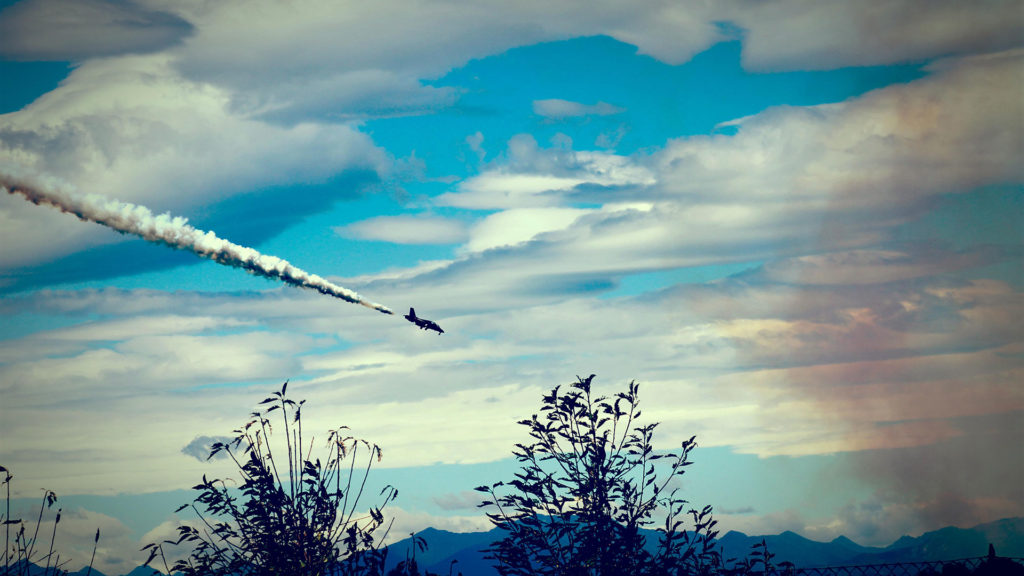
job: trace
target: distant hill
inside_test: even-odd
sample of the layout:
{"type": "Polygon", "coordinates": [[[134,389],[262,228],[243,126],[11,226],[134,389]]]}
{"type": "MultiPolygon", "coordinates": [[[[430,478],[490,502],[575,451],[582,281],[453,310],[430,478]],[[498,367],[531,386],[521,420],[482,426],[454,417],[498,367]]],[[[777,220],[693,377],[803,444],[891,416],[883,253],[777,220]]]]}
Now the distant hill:
{"type": "MultiPolygon", "coordinates": [[[[34,564],[28,564],[27,571],[23,570],[26,566],[23,560],[10,565],[9,574],[21,574],[26,571],[29,576],[42,576],[53,573],[53,568],[40,567],[34,564]]],[[[74,572],[69,572],[67,576],[84,576],[89,572],[88,568],[84,568],[74,572]]],[[[93,568],[89,576],[107,576],[93,568]]]]}
{"type": "MultiPolygon", "coordinates": [[[[829,542],[813,541],[791,531],[776,535],[749,536],[735,531],[726,534],[717,541],[725,558],[743,558],[749,554],[753,545],[765,541],[776,562],[791,561],[798,567],[813,567],[956,559],[987,555],[989,542],[993,544],[998,555],[1006,557],[1024,557],[1024,518],[1009,518],[967,529],[948,527],[914,537],[904,536],[886,548],[861,546],[843,535],[829,542]]],[[[429,554],[419,553],[416,557],[420,567],[443,576],[448,575],[452,560],[457,560],[452,574],[462,573],[466,576],[497,576],[497,572],[479,550],[502,535],[497,531],[470,533],[452,533],[428,528],[420,534],[427,540],[429,554]]],[[[393,544],[389,559],[389,567],[405,558],[409,539],[393,544]]],[[[653,530],[649,535],[649,540],[657,538],[653,530]]]]}
{"type": "MultiPolygon", "coordinates": [[[[90,572],[87,567],[75,572],[69,572],[67,576],[106,576],[104,573],[94,568],[90,572]]],[[[139,568],[135,568],[128,576],[139,576],[142,572],[138,572],[139,568]]],[[[153,572],[150,570],[145,573],[145,576],[150,576],[153,572]]]]}
{"type": "Polygon", "coordinates": [[[1024,518],[1008,518],[966,529],[949,527],[926,533],[915,539],[905,535],[879,553],[862,555],[854,558],[855,563],[929,561],[981,556],[986,554],[990,543],[995,547],[997,555],[1005,557],[1024,557],[1024,518]]]}
{"type": "Polygon", "coordinates": [[[903,536],[885,548],[860,546],[843,535],[827,543],[810,540],[788,531],[778,535],[750,537],[738,532],[729,532],[718,541],[725,558],[743,557],[753,545],[764,539],[777,562],[789,561],[800,567],[808,568],[812,567],[947,560],[983,556],[987,554],[989,543],[993,544],[998,555],[1005,557],[1024,557],[1024,518],[1008,518],[966,529],[951,527],[925,533],[918,537],[903,536]]]}
{"type": "MultiPolygon", "coordinates": [[[[788,560],[800,568],[921,561],[949,560],[986,555],[991,542],[999,556],[1024,558],[1024,518],[1008,518],[967,529],[948,527],[923,534],[918,537],[903,536],[886,547],[865,547],[842,535],[829,542],[817,542],[790,531],[775,535],[750,536],[732,530],[719,539],[718,544],[725,558],[743,558],[749,554],[753,545],[765,541],[777,564],[788,560]]],[[[486,532],[454,533],[428,527],[417,535],[425,538],[428,548],[424,551],[416,551],[415,556],[420,569],[447,576],[454,560],[453,574],[461,573],[467,576],[497,576],[497,572],[480,550],[503,535],[496,529],[486,532]]],[[[411,554],[412,541],[408,538],[389,546],[387,566],[389,570],[411,554]]],[[[151,572],[147,569],[137,568],[125,576],[148,576],[151,572]]],[[[649,541],[656,539],[656,533],[649,530],[649,541]]],[[[84,569],[69,576],[84,576],[84,569]]],[[[91,575],[104,576],[94,569],[91,575]]]]}
{"type": "MultiPolygon", "coordinates": [[[[455,533],[432,528],[428,528],[416,534],[425,540],[428,548],[424,551],[416,550],[415,557],[419,567],[444,575],[448,574],[451,560],[459,560],[454,574],[461,570],[464,574],[486,574],[491,568],[489,562],[483,563],[483,555],[477,551],[486,547],[501,536],[496,528],[486,532],[455,533]],[[476,569],[469,569],[470,565],[476,569]]],[[[411,555],[412,539],[408,538],[388,547],[386,570],[389,570],[411,555]]]]}
{"type": "Polygon", "coordinates": [[[839,537],[830,542],[820,542],[811,540],[789,530],[778,535],[758,536],[751,536],[735,531],[730,531],[720,538],[718,543],[724,559],[741,559],[749,556],[755,544],[765,542],[770,552],[776,555],[774,559],[775,564],[787,561],[801,567],[835,566],[849,564],[851,560],[859,556],[872,554],[885,550],[881,548],[872,548],[859,545],[845,537],[839,537]]]}
{"type": "Polygon", "coordinates": [[[153,568],[139,567],[134,569],[130,572],[123,576],[152,576],[153,572],[153,568]]]}

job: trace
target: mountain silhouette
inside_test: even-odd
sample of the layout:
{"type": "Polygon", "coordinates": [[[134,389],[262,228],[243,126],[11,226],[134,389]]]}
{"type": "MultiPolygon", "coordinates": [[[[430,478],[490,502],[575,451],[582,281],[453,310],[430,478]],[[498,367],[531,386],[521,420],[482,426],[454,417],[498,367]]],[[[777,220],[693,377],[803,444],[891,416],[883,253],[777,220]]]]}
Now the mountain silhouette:
{"type": "Polygon", "coordinates": [[[861,546],[846,537],[839,537],[830,542],[820,542],[811,540],[791,531],[786,531],[778,535],[758,536],[751,536],[735,531],[730,531],[719,539],[718,544],[724,559],[742,559],[749,555],[754,545],[764,541],[771,553],[776,555],[773,560],[776,564],[788,561],[799,567],[834,566],[848,564],[852,558],[883,551],[883,548],[873,548],[861,546]]]}
{"type": "MultiPolygon", "coordinates": [[[[842,535],[829,542],[817,542],[789,530],[777,535],[750,536],[731,530],[717,541],[724,558],[746,558],[754,545],[765,541],[776,565],[787,560],[799,568],[955,559],[985,556],[990,542],[999,556],[1024,558],[1024,518],[1008,518],[966,529],[951,527],[925,533],[918,537],[904,536],[887,547],[870,547],[861,545],[842,535]]],[[[495,529],[488,532],[454,533],[429,528],[418,534],[426,540],[429,551],[416,553],[420,568],[447,576],[452,560],[457,561],[451,573],[478,576],[497,576],[497,572],[480,550],[504,534],[495,529]]],[[[390,546],[389,567],[404,559],[411,541],[407,539],[390,546]]],[[[650,541],[656,540],[657,532],[643,531],[650,541]]]]}
{"type": "MultiPolygon", "coordinates": [[[[425,540],[428,548],[424,551],[416,550],[415,558],[419,566],[436,573],[447,575],[452,560],[458,560],[453,575],[461,571],[467,575],[498,573],[490,565],[490,561],[483,561],[484,554],[478,551],[502,536],[496,528],[486,532],[455,533],[432,528],[428,528],[416,534],[425,540]]],[[[412,539],[408,538],[389,546],[386,564],[386,572],[411,555],[412,539]]]]}
{"type": "Polygon", "coordinates": [[[916,538],[903,536],[882,552],[854,557],[854,563],[877,563],[944,560],[958,558],[981,556],[986,553],[988,545],[992,543],[998,556],[1019,558],[1024,556],[1024,518],[1007,518],[966,529],[954,527],[948,527],[925,533],[916,538]]]}
{"type": "MultiPolygon", "coordinates": [[[[730,531],[717,540],[724,558],[746,558],[755,544],[766,543],[776,565],[789,560],[798,568],[949,560],[986,556],[990,543],[999,557],[1024,558],[1024,518],[1007,518],[969,528],[946,527],[915,537],[904,535],[885,548],[863,546],[842,535],[829,542],[814,541],[789,530],[777,535],[750,536],[737,531],[730,531]]],[[[457,533],[428,528],[416,534],[425,540],[428,549],[414,552],[419,569],[442,575],[462,573],[466,576],[498,576],[497,572],[481,550],[505,534],[497,529],[486,532],[457,533]]],[[[413,539],[407,538],[389,546],[386,570],[390,569],[412,555],[413,539]]],[[[153,570],[139,567],[122,576],[149,576],[153,570]]],[[[654,530],[644,530],[645,534],[652,543],[658,537],[654,530]]],[[[85,576],[84,568],[68,576],[85,576]]],[[[94,568],[91,576],[106,576],[94,568]]]]}

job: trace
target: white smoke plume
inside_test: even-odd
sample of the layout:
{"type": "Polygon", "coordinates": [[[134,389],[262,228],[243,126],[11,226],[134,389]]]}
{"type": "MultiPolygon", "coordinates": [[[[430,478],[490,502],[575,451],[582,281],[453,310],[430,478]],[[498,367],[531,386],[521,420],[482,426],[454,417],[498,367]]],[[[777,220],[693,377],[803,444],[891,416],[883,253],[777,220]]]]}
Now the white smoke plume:
{"type": "Polygon", "coordinates": [[[187,219],[166,214],[154,215],[147,207],[113,200],[96,194],[76,195],[52,186],[32,185],[7,175],[0,174],[0,187],[11,194],[20,195],[36,205],[48,205],[86,221],[98,223],[124,234],[133,234],[151,242],[161,243],[177,249],[189,251],[199,256],[227,265],[243,269],[257,275],[282,281],[291,285],[306,288],[353,303],[359,304],[386,314],[394,314],[389,308],[363,299],[359,294],[302,270],[279,258],[262,254],[253,249],[224,240],[212,232],[197,229],[187,223],[187,219]]]}

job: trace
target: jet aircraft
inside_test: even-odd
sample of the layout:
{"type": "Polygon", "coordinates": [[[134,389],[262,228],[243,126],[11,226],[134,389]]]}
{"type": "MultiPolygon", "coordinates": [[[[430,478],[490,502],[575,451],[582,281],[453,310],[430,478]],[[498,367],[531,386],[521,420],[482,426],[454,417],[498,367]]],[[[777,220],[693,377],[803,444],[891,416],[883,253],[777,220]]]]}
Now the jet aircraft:
{"type": "Polygon", "coordinates": [[[439,335],[445,332],[437,323],[423,318],[417,317],[414,308],[410,308],[409,314],[405,315],[404,318],[413,323],[418,327],[424,330],[435,330],[439,335]]]}

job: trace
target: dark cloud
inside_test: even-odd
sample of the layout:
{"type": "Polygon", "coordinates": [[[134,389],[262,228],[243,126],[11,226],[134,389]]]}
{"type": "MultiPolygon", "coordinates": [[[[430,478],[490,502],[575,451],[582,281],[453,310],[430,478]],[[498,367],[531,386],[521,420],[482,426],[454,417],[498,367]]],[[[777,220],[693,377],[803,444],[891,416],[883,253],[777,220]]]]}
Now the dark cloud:
{"type": "Polygon", "coordinates": [[[1024,411],[1004,413],[958,419],[955,424],[960,433],[955,437],[927,446],[850,453],[845,458],[849,473],[878,486],[880,497],[920,503],[921,518],[929,525],[957,523],[969,501],[983,498],[1015,501],[1019,508],[1024,508],[1024,485],[1018,481],[1024,476],[1024,463],[1019,440],[1024,436],[1024,411]]]}
{"type": "Polygon", "coordinates": [[[833,69],[848,66],[876,65],[919,60],[954,54],[971,54],[1002,50],[1020,45],[1024,26],[1019,3],[1014,0],[987,0],[965,3],[954,0],[875,0],[853,3],[836,0],[816,2],[811,5],[801,1],[758,2],[754,0],[736,0],[722,4],[723,11],[733,13],[722,18],[741,28],[744,42],[743,62],[746,68],[760,71],[833,69]]]}
{"type": "Polygon", "coordinates": [[[906,244],[891,243],[886,250],[856,250],[781,259],[770,262],[748,276],[772,282],[780,282],[795,285],[810,285],[859,286],[884,284],[905,281],[911,279],[950,275],[961,271],[1019,259],[1022,251],[1020,246],[1004,246],[982,245],[960,250],[954,250],[938,245],[934,240],[926,243],[906,244]]]}
{"type": "MultiPolygon", "coordinates": [[[[213,443],[228,443],[234,440],[230,437],[224,436],[218,436],[214,437],[208,436],[198,436],[180,450],[183,454],[194,457],[201,462],[208,461],[213,443]]],[[[220,452],[212,458],[217,459],[223,459],[228,457],[225,452],[220,452]]]]}
{"type": "Polygon", "coordinates": [[[7,153],[37,155],[52,159],[49,165],[51,170],[57,173],[65,173],[79,170],[87,160],[89,149],[98,150],[108,162],[113,160],[110,156],[113,143],[110,138],[113,134],[109,131],[103,131],[93,134],[84,125],[64,124],[37,131],[0,127],[0,152],[7,153]]]}
{"type": "Polygon", "coordinates": [[[715,510],[721,514],[732,515],[748,515],[756,513],[756,509],[752,506],[744,506],[737,508],[719,508],[715,510]]]}
{"type": "Polygon", "coordinates": [[[1024,412],[1017,412],[959,420],[960,435],[928,446],[856,452],[842,455],[836,467],[828,473],[855,478],[875,489],[873,495],[865,500],[849,503],[839,511],[837,530],[858,542],[872,544],[886,544],[903,534],[916,534],[943,526],[971,527],[1002,518],[1024,515],[1024,488],[1019,481],[1024,475],[1024,462],[1018,441],[1024,434],[1024,412]]]}
{"type": "Polygon", "coordinates": [[[153,52],[173,46],[192,33],[193,27],[189,22],[171,13],[144,8],[128,0],[25,0],[0,12],[0,56],[17,60],[81,61],[90,58],[153,52]]]}

